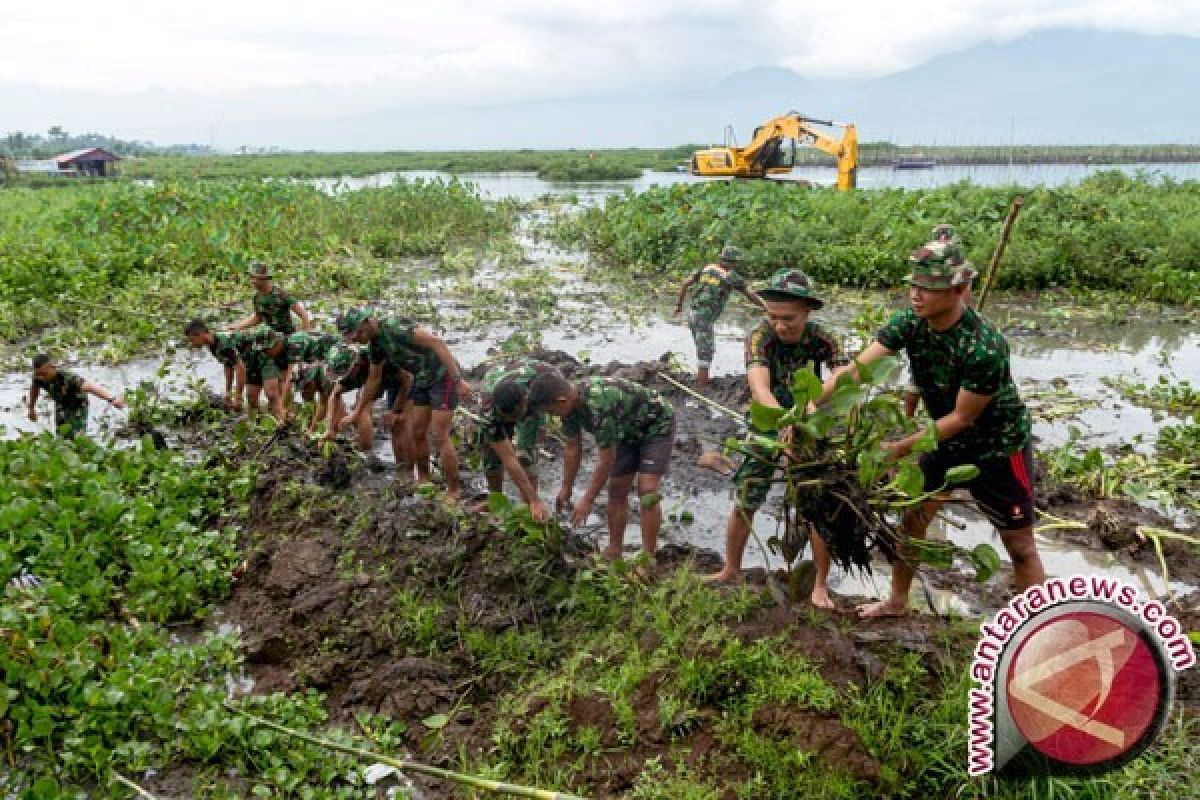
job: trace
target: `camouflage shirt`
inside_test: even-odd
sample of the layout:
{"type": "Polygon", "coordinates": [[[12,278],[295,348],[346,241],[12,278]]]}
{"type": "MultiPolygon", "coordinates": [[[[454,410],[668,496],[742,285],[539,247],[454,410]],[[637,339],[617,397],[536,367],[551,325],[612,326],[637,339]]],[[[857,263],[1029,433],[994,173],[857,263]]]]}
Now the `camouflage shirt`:
{"type": "Polygon", "coordinates": [[[260,325],[253,328],[241,331],[219,332],[214,334],[214,343],[208,348],[214,357],[224,365],[232,367],[252,353],[262,353],[268,350],[283,339],[283,335],[265,325],[260,325]]]}
{"type": "Polygon", "coordinates": [[[424,386],[431,385],[446,375],[446,369],[433,350],[417,345],[413,341],[413,334],[417,327],[415,322],[402,318],[379,320],[380,329],[377,336],[370,341],[368,348],[368,356],[371,364],[390,364],[410,372],[414,377],[415,385],[424,386]]]}
{"type": "Polygon", "coordinates": [[[341,341],[340,337],[331,333],[314,333],[301,331],[289,335],[287,341],[287,356],[290,364],[324,361],[333,346],[341,341]]]}
{"type": "Polygon", "coordinates": [[[291,308],[297,301],[288,293],[277,286],[273,286],[267,293],[256,293],[253,299],[253,306],[255,311],[260,317],[260,321],[274,330],[287,335],[293,333],[295,329],[291,314],[291,308]]]}
{"type": "Polygon", "coordinates": [[[886,349],[907,352],[914,382],[930,415],[935,419],[946,416],[954,409],[959,389],[993,397],[974,424],[951,439],[939,443],[939,449],[974,459],[1002,458],[1022,449],[1030,440],[1031,418],[1019,395],[1011,374],[1008,344],[1002,335],[972,309],[967,308],[959,321],[947,331],[935,331],[911,309],[898,312],[878,332],[876,338],[886,349]]]}
{"type": "Polygon", "coordinates": [[[34,378],[33,384],[48,394],[55,404],[58,414],[86,409],[88,404],[88,398],[83,388],[85,382],[83,378],[69,371],[59,368],[56,373],[55,377],[49,381],[34,378]]]}
{"type": "Polygon", "coordinates": [[[578,406],[563,419],[563,433],[569,437],[578,436],[582,429],[592,433],[599,448],[608,448],[620,443],[635,444],[672,432],[674,419],[674,408],[655,391],[634,382],[620,378],[592,376],[576,385],[580,394],[578,406]]]}
{"type": "Polygon", "coordinates": [[[694,313],[715,321],[722,312],[732,291],[746,289],[746,281],[732,269],[726,274],[719,266],[710,264],[695,271],[689,278],[695,282],[689,309],[694,313]]]}
{"type": "Polygon", "coordinates": [[[540,418],[541,415],[532,414],[527,410],[522,419],[506,422],[498,417],[493,407],[493,392],[501,382],[512,381],[527,398],[530,385],[537,376],[553,369],[551,366],[531,358],[520,358],[497,366],[489,370],[483,378],[481,389],[482,412],[481,441],[485,443],[497,442],[510,438],[511,430],[516,423],[532,418],[540,418]]]}
{"type": "Polygon", "coordinates": [[[794,401],[791,390],[793,373],[811,363],[816,374],[820,378],[822,365],[833,368],[847,363],[836,338],[817,322],[810,320],[806,322],[801,338],[796,343],[786,343],[781,340],[768,320],[763,320],[751,332],[745,342],[745,362],[747,370],[754,366],[765,366],[769,369],[771,389],[778,403],[785,408],[793,407],[794,401]]]}

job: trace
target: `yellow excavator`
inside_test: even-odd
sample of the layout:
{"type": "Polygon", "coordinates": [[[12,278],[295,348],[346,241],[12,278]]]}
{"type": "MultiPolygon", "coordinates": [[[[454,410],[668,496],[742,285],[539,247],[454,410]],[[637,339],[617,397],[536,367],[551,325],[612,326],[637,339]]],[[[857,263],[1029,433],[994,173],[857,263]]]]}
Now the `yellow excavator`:
{"type": "Polygon", "coordinates": [[[812,119],[793,111],[765,122],[755,129],[752,141],[745,147],[731,146],[731,129],[726,132],[726,146],[696,151],[691,160],[689,172],[694,175],[716,177],[764,178],[771,174],[784,174],[791,171],[795,162],[795,149],[797,145],[813,147],[835,157],[837,161],[837,189],[844,190],[855,189],[858,160],[858,140],[855,125],[812,119]],[[841,138],[837,140],[814,125],[844,129],[841,138]]]}

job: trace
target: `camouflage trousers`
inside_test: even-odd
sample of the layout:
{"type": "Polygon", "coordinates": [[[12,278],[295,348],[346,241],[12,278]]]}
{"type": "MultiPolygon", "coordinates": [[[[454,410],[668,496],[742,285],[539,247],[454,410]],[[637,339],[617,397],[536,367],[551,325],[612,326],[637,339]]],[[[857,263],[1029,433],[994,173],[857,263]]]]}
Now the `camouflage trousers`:
{"type": "Polygon", "coordinates": [[[696,311],[688,311],[688,323],[697,351],[697,364],[698,368],[706,369],[710,366],[715,353],[715,335],[714,331],[715,319],[696,311]]]}
{"type": "MultiPolygon", "coordinates": [[[[535,475],[536,459],[536,445],[540,418],[535,416],[524,419],[516,424],[502,426],[509,440],[515,439],[515,446],[519,462],[531,477],[535,475]]],[[[481,436],[478,442],[481,456],[482,467],[485,473],[495,473],[503,471],[503,464],[489,442],[481,436]]]]}
{"type": "MultiPolygon", "coordinates": [[[[738,508],[752,513],[760,509],[767,499],[778,464],[779,454],[771,452],[769,449],[749,441],[744,441],[743,446],[747,452],[743,454],[741,463],[733,476],[736,503],[738,508]]],[[[762,437],[777,438],[777,433],[759,433],[762,437]]]]}

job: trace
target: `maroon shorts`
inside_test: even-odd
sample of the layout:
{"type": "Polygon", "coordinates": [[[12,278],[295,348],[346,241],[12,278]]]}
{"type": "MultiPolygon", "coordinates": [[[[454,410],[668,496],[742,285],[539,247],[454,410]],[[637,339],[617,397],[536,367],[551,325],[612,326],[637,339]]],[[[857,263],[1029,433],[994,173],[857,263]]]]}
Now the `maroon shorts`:
{"type": "Polygon", "coordinates": [[[944,483],[946,470],[962,464],[975,463],[981,473],[973,480],[955,487],[968,489],[981,510],[998,530],[1004,531],[1021,529],[1032,526],[1035,520],[1032,446],[1027,444],[1025,448],[1002,458],[971,461],[960,456],[948,456],[939,449],[920,456],[919,463],[924,475],[926,490],[936,489],[944,483]]]}
{"type": "Polygon", "coordinates": [[[674,431],[656,436],[635,444],[617,442],[615,456],[611,476],[617,477],[637,473],[643,474],[664,475],[668,472],[674,441],[674,431]]]}
{"type": "Polygon", "coordinates": [[[435,411],[453,411],[459,406],[458,380],[446,375],[431,384],[419,387],[415,382],[409,394],[409,398],[415,406],[429,406],[435,411]]]}

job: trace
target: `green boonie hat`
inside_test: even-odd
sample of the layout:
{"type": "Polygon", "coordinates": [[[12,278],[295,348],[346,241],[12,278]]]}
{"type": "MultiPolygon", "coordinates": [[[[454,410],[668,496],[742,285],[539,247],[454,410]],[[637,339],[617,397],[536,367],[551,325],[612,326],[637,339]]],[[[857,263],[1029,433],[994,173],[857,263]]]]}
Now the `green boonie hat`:
{"type": "Polygon", "coordinates": [[[722,262],[733,263],[740,263],[742,260],[742,253],[740,249],[731,245],[725,245],[720,252],[719,260],[722,262]]]}
{"type": "Polygon", "coordinates": [[[347,372],[354,364],[358,358],[358,353],[356,349],[347,345],[340,344],[332,346],[327,358],[326,363],[334,373],[341,375],[347,372]]]}
{"type": "Polygon", "coordinates": [[[367,309],[363,308],[353,308],[342,313],[336,321],[336,326],[338,331],[345,336],[354,333],[371,315],[367,309]]]}
{"type": "Polygon", "coordinates": [[[933,290],[946,289],[962,285],[969,285],[976,273],[971,264],[964,258],[961,248],[955,241],[932,241],[913,251],[908,259],[912,264],[912,271],[907,277],[908,282],[919,287],[933,290]]]}
{"type": "Polygon", "coordinates": [[[815,287],[812,282],[804,272],[798,269],[783,269],[775,273],[770,279],[757,293],[766,300],[790,300],[801,299],[806,301],[814,310],[822,308],[825,303],[815,294],[815,287]]]}
{"type": "Polygon", "coordinates": [[[267,264],[263,262],[252,262],[247,271],[248,278],[271,278],[272,276],[267,264]]]}

